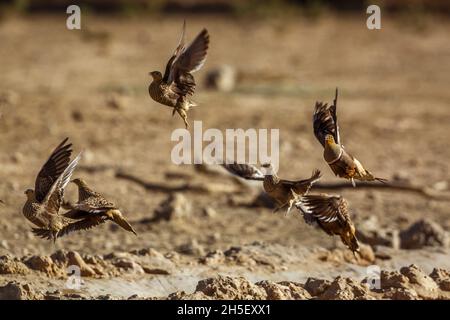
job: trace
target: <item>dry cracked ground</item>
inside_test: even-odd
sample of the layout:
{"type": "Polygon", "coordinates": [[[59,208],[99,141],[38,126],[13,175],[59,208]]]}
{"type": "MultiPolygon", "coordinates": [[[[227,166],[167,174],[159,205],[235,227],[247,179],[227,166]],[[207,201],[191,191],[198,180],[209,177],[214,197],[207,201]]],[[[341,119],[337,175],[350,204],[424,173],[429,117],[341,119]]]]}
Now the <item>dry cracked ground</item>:
{"type": "MultiPolygon", "coordinates": [[[[368,31],[360,17],[323,16],[317,20],[296,19],[247,21],[204,16],[187,17],[189,38],[205,26],[211,33],[211,47],[205,68],[197,74],[199,84],[195,100],[201,105],[190,113],[190,120],[201,120],[205,128],[280,128],[280,176],[290,179],[306,178],[315,167],[323,171],[322,183],[338,182],[324,162],[320,146],[313,136],[311,118],[315,100],[331,101],[336,85],[340,90],[339,115],[342,141],[374,173],[394,181],[423,187],[427,192],[363,188],[311,191],[339,193],[348,199],[363,251],[356,257],[337,240],[306,224],[297,212],[273,214],[270,201],[261,196],[261,185],[243,183],[211,168],[171,163],[171,131],[182,126],[182,121],[147,97],[148,71],[162,69],[177,40],[183,16],[136,18],[85,16],[82,31],[67,31],[63,17],[38,15],[27,17],[3,17],[0,21],[0,107],[0,198],[6,203],[0,206],[0,299],[403,299],[448,299],[450,295],[450,217],[448,195],[450,149],[448,143],[450,112],[450,44],[448,40],[450,21],[438,18],[429,20],[419,29],[399,18],[384,18],[382,31],[368,31]],[[117,202],[138,233],[137,238],[108,223],[88,232],[73,233],[54,244],[34,237],[20,210],[25,200],[24,190],[33,186],[35,176],[51,149],[67,135],[74,143],[75,151],[86,150],[75,176],[83,178],[98,191],[117,202]],[[237,75],[233,91],[210,90],[205,84],[206,75],[226,64],[237,75]],[[81,288],[68,289],[67,266],[77,265],[81,272],[81,288]],[[367,266],[379,266],[380,285],[371,290],[367,266]]],[[[66,191],[68,199],[76,198],[76,189],[71,184],[66,191]]]]}

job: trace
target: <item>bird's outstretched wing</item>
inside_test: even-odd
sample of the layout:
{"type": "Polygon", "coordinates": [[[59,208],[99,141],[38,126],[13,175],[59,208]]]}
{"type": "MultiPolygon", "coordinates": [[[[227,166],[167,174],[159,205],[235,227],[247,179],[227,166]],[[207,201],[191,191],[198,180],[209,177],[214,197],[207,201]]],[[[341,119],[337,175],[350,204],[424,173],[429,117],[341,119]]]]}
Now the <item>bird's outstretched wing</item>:
{"type": "MultiPolygon", "coordinates": [[[[61,229],[57,235],[57,239],[58,238],[62,237],[70,233],[80,230],[88,230],[97,226],[105,222],[107,218],[99,216],[90,216],[83,219],[70,223],[61,229]]],[[[51,231],[47,229],[41,228],[32,228],[32,233],[41,238],[49,240],[53,239],[51,231]]]]}
{"type": "Polygon", "coordinates": [[[206,60],[209,43],[209,35],[207,30],[203,29],[191,43],[186,48],[182,48],[174,60],[172,65],[171,72],[169,75],[169,83],[174,79],[176,74],[181,71],[182,72],[193,73],[199,70],[203,65],[206,60]]]}
{"type": "Polygon", "coordinates": [[[320,102],[316,102],[315,107],[315,111],[313,117],[313,123],[314,133],[319,142],[324,146],[325,144],[325,136],[329,134],[333,136],[336,143],[340,145],[340,138],[339,129],[336,112],[337,104],[338,93],[338,89],[336,87],[335,98],[332,105],[328,105],[327,103],[320,102]]]}
{"type": "Polygon", "coordinates": [[[43,203],[46,203],[49,211],[54,213],[58,213],[60,207],[63,201],[64,193],[65,188],[69,182],[74,171],[81,157],[82,153],[80,152],[69,164],[63,172],[51,187],[43,201],[43,203]]]}
{"type": "Polygon", "coordinates": [[[233,163],[229,164],[225,163],[221,165],[226,169],[226,170],[232,174],[248,180],[255,180],[260,181],[264,180],[264,174],[255,166],[247,164],[243,164],[233,163]]]}
{"type": "Polygon", "coordinates": [[[322,175],[319,169],[314,169],[310,178],[302,180],[295,181],[287,180],[281,180],[283,184],[289,185],[295,192],[301,194],[299,193],[309,192],[309,190],[312,186],[313,184],[320,180],[320,179],[322,175]]]}
{"type": "Polygon", "coordinates": [[[165,72],[163,76],[163,80],[165,83],[169,83],[169,77],[172,67],[174,61],[180,54],[185,48],[185,37],[186,21],[184,20],[183,24],[182,31],[179,42],[171,57],[166,65],[165,72]]]}
{"type": "Polygon", "coordinates": [[[343,197],[333,195],[322,194],[318,195],[308,195],[304,196],[295,204],[298,209],[303,212],[305,221],[309,223],[314,221],[327,233],[331,235],[339,235],[342,241],[348,248],[354,252],[359,251],[359,243],[355,235],[355,229],[348,212],[348,206],[347,202],[343,197]]]}
{"type": "Polygon", "coordinates": [[[203,29],[191,43],[186,48],[184,44],[185,25],[184,23],[182,35],[180,42],[177,48],[167,64],[163,80],[166,84],[170,85],[170,89],[177,94],[184,96],[193,94],[195,89],[195,80],[191,73],[198,71],[202,67],[206,60],[209,43],[209,35],[207,30],[203,29]]]}
{"type": "Polygon", "coordinates": [[[43,202],[52,187],[67,167],[70,161],[70,157],[72,153],[71,144],[66,144],[69,138],[66,138],[57,146],[39,172],[36,179],[35,184],[35,191],[36,201],[43,202]]]}
{"type": "Polygon", "coordinates": [[[345,219],[344,215],[347,215],[347,203],[343,197],[337,196],[333,196],[321,194],[319,195],[308,195],[303,197],[298,201],[296,205],[301,211],[305,213],[310,214],[320,222],[326,224],[331,223],[338,222],[345,219]]]}

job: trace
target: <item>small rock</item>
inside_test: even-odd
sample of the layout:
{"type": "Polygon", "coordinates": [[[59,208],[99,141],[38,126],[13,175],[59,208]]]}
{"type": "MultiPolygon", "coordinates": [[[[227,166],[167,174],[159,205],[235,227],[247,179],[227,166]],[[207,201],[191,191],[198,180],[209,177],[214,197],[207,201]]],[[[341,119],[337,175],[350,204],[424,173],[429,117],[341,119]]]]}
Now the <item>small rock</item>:
{"type": "Polygon", "coordinates": [[[202,257],[199,259],[200,263],[202,263],[208,265],[216,265],[224,263],[225,259],[225,255],[224,255],[223,251],[219,250],[214,250],[216,251],[209,252],[205,255],[207,256],[202,257]]]}
{"type": "Polygon", "coordinates": [[[400,245],[399,231],[395,229],[388,229],[379,227],[378,218],[375,216],[371,216],[370,218],[363,222],[359,224],[356,234],[357,238],[362,242],[370,245],[371,246],[384,246],[391,247],[395,249],[399,249],[400,245]]]}
{"type": "Polygon", "coordinates": [[[323,294],[328,288],[331,284],[331,282],[327,280],[312,278],[308,278],[305,284],[304,283],[304,288],[309,292],[311,296],[318,296],[323,294]]]}
{"type": "Polygon", "coordinates": [[[199,281],[194,292],[200,292],[207,296],[217,299],[224,300],[232,300],[261,299],[265,299],[267,295],[264,289],[255,285],[242,277],[218,276],[219,277],[205,279],[199,281]]]}
{"type": "Polygon", "coordinates": [[[211,207],[206,207],[202,209],[203,216],[211,218],[213,218],[217,216],[217,213],[215,209],[211,207]]]}
{"type": "Polygon", "coordinates": [[[163,275],[168,275],[172,274],[167,270],[158,268],[153,268],[145,266],[142,266],[143,269],[146,274],[163,275]]]}
{"type": "Polygon", "coordinates": [[[441,290],[446,291],[450,291],[450,274],[447,270],[436,268],[435,267],[430,275],[430,276],[439,286],[441,290]]]}
{"type": "Polygon", "coordinates": [[[192,212],[192,205],[185,196],[180,193],[173,193],[164,201],[160,205],[155,211],[155,220],[159,220],[161,219],[166,220],[170,220],[184,218],[191,216],[192,212]]]}
{"type": "Polygon", "coordinates": [[[83,113],[79,110],[73,110],[71,114],[71,118],[76,122],[82,122],[84,121],[84,117],[83,113]]]}
{"type": "Polygon", "coordinates": [[[198,243],[196,239],[192,239],[191,241],[178,247],[178,249],[177,251],[183,254],[185,254],[197,256],[203,256],[205,253],[204,247],[198,243]]]}
{"type": "Polygon", "coordinates": [[[24,262],[29,268],[35,270],[43,272],[47,274],[48,275],[57,276],[61,276],[65,275],[65,270],[59,269],[58,267],[49,256],[33,256],[24,261],[24,262]]]}
{"type": "Polygon", "coordinates": [[[373,299],[373,297],[369,295],[369,289],[361,284],[350,278],[345,278],[338,276],[330,285],[324,293],[320,297],[320,299],[329,300],[360,300],[373,299]]]}
{"type": "Polygon", "coordinates": [[[408,288],[409,282],[408,278],[397,271],[388,271],[382,270],[380,274],[380,281],[381,287],[382,289],[397,288],[408,288]]]}
{"type": "Polygon", "coordinates": [[[364,244],[360,244],[360,249],[359,254],[356,255],[359,256],[359,260],[363,260],[364,263],[362,264],[370,264],[374,262],[375,260],[375,255],[373,250],[371,246],[369,245],[364,244]]]}
{"type": "Polygon", "coordinates": [[[123,258],[119,258],[113,262],[113,265],[119,268],[125,269],[126,270],[131,271],[134,273],[140,274],[144,274],[145,273],[142,267],[137,263],[131,260],[123,258]]]}
{"type": "Polygon", "coordinates": [[[417,266],[413,264],[408,267],[404,267],[400,269],[401,274],[402,274],[408,278],[410,283],[414,285],[413,288],[421,298],[426,299],[436,299],[438,295],[438,286],[431,277],[426,274],[417,266]]]}
{"type": "Polygon", "coordinates": [[[29,273],[29,270],[25,264],[18,260],[8,255],[5,255],[0,257],[0,274],[19,274],[23,275],[29,273]]]}
{"type": "Polygon", "coordinates": [[[418,300],[419,298],[418,294],[412,289],[408,288],[391,288],[389,289],[383,293],[383,299],[402,300],[418,300]]]}
{"type": "Polygon", "coordinates": [[[311,299],[311,295],[299,284],[291,282],[285,282],[275,283],[267,280],[256,283],[257,286],[263,288],[266,292],[267,297],[264,299],[271,300],[302,300],[311,299]]]}
{"type": "Polygon", "coordinates": [[[106,99],[106,105],[111,108],[117,110],[122,110],[126,108],[128,103],[127,104],[127,100],[124,96],[114,93],[115,94],[110,94],[106,99]]]}
{"type": "Polygon", "coordinates": [[[42,295],[41,295],[33,291],[28,284],[21,284],[17,282],[10,282],[2,287],[0,285],[0,300],[21,300],[42,299],[42,295]]]}
{"type": "Polygon", "coordinates": [[[19,95],[17,92],[10,90],[6,91],[0,92],[0,108],[2,105],[13,106],[14,106],[18,104],[19,102],[19,95]]]}
{"type": "Polygon", "coordinates": [[[448,248],[450,241],[448,233],[438,224],[428,219],[422,219],[411,225],[408,229],[401,232],[400,235],[401,244],[401,248],[406,249],[418,249],[427,246],[441,247],[448,248]]]}
{"type": "Polygon", "coordinates": [[[96,272],[88,265],[86,263],[83,259],[78,252],[72,251],[71,251],[67,253],[68,265],[75,265],[79,267],[80,269],[81,276],[92,277],[98,274],[96,272]]]}
{"type": "Polygon", "coordinates": [[[209,88],[224,92],[229,92],[233,90],[236,84],[236,72],[234,68],[228,65],[223,65],[209,71],[206,76],[206,87],[209,88]]]}

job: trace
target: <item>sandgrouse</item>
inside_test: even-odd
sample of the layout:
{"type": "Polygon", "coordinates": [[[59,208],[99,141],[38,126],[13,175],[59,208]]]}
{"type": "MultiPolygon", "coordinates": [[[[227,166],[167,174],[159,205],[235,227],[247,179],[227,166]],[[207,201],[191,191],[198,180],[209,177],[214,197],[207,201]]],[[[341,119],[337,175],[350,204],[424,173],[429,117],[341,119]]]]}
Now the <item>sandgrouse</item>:
{"type": "Polygon", "coordinates": [[[289,213],[294,203],[299,200],[300,197],[307,194],[314,183],[320,179],[321,175],[319,170],[314,170],[310,178],[303,180],[292,181],[288,180],[280,179],[273,169],[271,164],[264,164],[262,167],[266,169],[266,174],[264,174],[256,167],[252,165],[232,163],[233,164],[223,164],[224,168],[226,169],[231,173],[239,176],[245,179],[263,181],[263,187],[265,191],[277,204],[276,211],[287,206],[287,213],[289,213]]]}
{"type": "Polygon", "coordinates": [[[365,169],[359,161],[347,152],[341,144],[338,123],[336,113],[338,93],[338,89],[336,88],[335,98],[332,105],[325,104],[321,102],[316,102],[313,120],[314,134],[324,148],[324,158],[336,176],[342,177],[350,180],[355,187],[355,179],[363,181],[372,181],[376,180],[385,183],[386,179],[375,177],[369,171],[365,169]]]}
{"type": "Polygon", "coordinates": [[[68,138],[65,138],[52,153],[38,174],[35,183],[35,189],[29,189],[25,191],[27,199],[22,211],[24,216],[41,230],[46,230],[50,239],[56,240],[58,234],[64,226],[71,222],[71,219],[59,215],[59,210],[63,201],[64,191],[81,156],[81,152],[76,158],[70,162],[70,157],[72,153],[72,144],[67,144],[68,138]]]}
{"type": "Polygon", "coordinates": [[[157,102],[173,108],[172,116],[177,112],[184,121],[186,128],[190,127],[187,120],[187,111],[197,104],[187,97],[194,94],[196,84],[192,74],[200,69],[206,61],[207,52],[209,43],[209,35],[207,30],[203,29],[191,43],[187,47],[185,44],[185,33],[186,25],[184,21],[181,37],[179,43],[167,64],[165,70],[164,75],[158,71],[153,71],[149,73],[153,79],[149,86],[148,90],[151,98],[157,102]]]}
{"type": "MultiPolygon", "coordinates": [[[[123,216],[119,209],[113,203],[108,201],[100,194],[91,189],[84,180],[78,178],[71,181],[78,186],[78,202],[74,204],[66,201],[63,205],[68,211],[63,214],[64,217],[70,219],[72,222],[65,225],[58,234],[58,238],[64,236],[72,232],[82,230],[88,230],[99,225],[104,223],[109,220],[114,222],[124,229],[137,235],[135,231],[123,216]]],[[[45,230],[35,230],[34,232],[41,237],[49,239],[51,235],[45,230]]]]}
{"type": "Polygon", "coordinates": [[[71,209],[63,215],[73,219],[81,219],[86,220],[85,223],[80,222],[73,226],[74,231],[78,225],[82,230],[88,224],[87,221],[92,221],[96,225],[104,222],[110,220],[114,222],[124,229],[137,235],[137,233],[123,216],[121,212],[115,204],[107,200],[100,194],[89,187],[84,180],[78,178],[71,181],[78,186],[78,202],[74,204],[66,203],[66,206],[71,209]]]}
{"type": "Polygon", "coordinates": [[[359,244],[355,234],[355,228],[350,218],[348,211],[348,206],[347,202],[343,197],[339,196],[323,194],[317,195],[306,195],[294,204],[303,214],[304,219],[307,223],[311,224],[315,222],[329,235],[339,235],[342,241],[348,248],[354,252],[359,252],[359,244]]]}

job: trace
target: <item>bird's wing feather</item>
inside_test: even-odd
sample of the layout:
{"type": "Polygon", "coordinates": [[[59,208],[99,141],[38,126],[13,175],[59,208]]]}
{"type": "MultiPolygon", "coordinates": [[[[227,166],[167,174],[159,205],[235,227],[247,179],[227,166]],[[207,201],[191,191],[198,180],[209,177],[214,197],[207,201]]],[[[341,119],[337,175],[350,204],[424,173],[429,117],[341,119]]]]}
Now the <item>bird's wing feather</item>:
{"type": "Polygon", "coordinates": [[[338,92],[338,88],[336,88],[335,95],[335,97],[333,101],[333,105],[330,107],[330,111],[335,125],[335,134],[334,139],[335,137],[335,142],[339,145],[341,145],[340,140],[340,135],[338,122],[337,117],[337,106],[338,92]]]}
{"type": "Polygon", "coordinates": [[[97,226],[104,223],[107,219],[105,217],[94,215],[95,216],[90,216],[75,222],[71,223],[66,226],[58,233],[58,237],[61,237],[75,231],[82,230],[88,230],[97,226]]]}
{"type": "MultiPolygon", "coordinates": [[[[97,226],[103,223],[107,220],[105,217],[97,216],[90,216],[83,219],[68,224],[59,231],[57,235],[58,238],[62,237],[66,235],[75,231],[82,230],[88,230],[97,226]]],[[[39,237],[44,239],[51,240],[52,238],[52,234],[51,230],[43,228],[32,228],[32,233],[39,237]]]]}
{"type": "Polygon", "coordinates": [[[66,144],[69,138],[66,138],[56,147],[48,159],[39,172],[36,178],[35,185],[35,192],[36,200],[40,202],[44,202],[43,201],[56,181],[61,175],[68,166],[70,161],[70,157],[72,153],[71,144],[66,144]]]}
{"type": "Polygon", "coordinates": [[[51,187],[43,201],[44,204],[47,204],[47,207],[51,212],[56,213],[58,212],[60,207],[63,200],[64,190],[70,180],[74,170],[76,167],[81,157],[82,153],[80,152],[69,164],[63,172],[51,187]]]}
{"type": "Polygon", "coordinates": [[[302,197],[295,205],[302,211],[312,215],[317,219],[323,224],[338,222],[345,219],[348,214],[347,211],[347,204],[344,198],[339,196],[319,195],[308,195],[302,197]]]}
{"type": "Polygon", "coordinates": [[[204,28],[190,44],[189,46],[181,50],[181,51],[173,62],[169,76],[168,83],[171,83],[172,81],[176,81],[176,75],[184,73],[192,73],[198,71],[203,65],[206,60],[209,43],[209,35],[207,30],[204,28]]]}
{"type": "Polygon", "coordinates": [[[338,92],[336,88],[336,95],[332,105],[329,106],[328,104],[321,102],[316,102],[315,107],[315,111],[313,117],[313,123],[314,133],[319,142],[325,147],[325,136],[329,134],[333,136],[336,143],[340,146],[340,137],[338,124],[336,112],[337,100],[337,96],[338,92]]]}
{"type": "Polygon", "coordinates": [[[264,174],[255,166],[248,164],[243,164],[233,163],[229,164],[225,163],[221,165],[226,169],[226,170],[232,174],[248,180],[255,180],[260,181],[264,180],[264,174]]]}
{"type": "Polygon", "coordinates": [[[169,78],[172,67],[174,61],[180,54],[185,48],[185,37],[186,21],[184,20],[183,24],[182,31],[178,44],[171,57],[166,65],[165,71],[163,76],[163,80],[165,83],[169,83],[169,78]]]}

